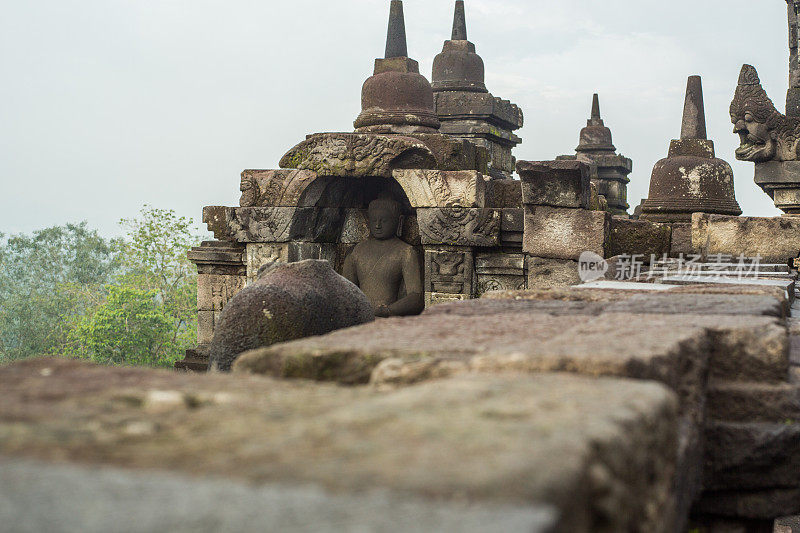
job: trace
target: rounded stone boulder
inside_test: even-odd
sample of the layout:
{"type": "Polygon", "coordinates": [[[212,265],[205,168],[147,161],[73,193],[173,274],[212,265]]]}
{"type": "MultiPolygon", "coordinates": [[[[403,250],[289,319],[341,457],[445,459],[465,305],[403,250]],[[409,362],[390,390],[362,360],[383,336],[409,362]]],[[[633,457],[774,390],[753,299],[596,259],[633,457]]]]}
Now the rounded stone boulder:
{"type": "Polygon", "coordinates": [[[246,351],[279,343],[311,336],[320,335],[374,320],[374,315],[368,299],[358,287],[335,272],[327,261],[308,260],[300,262],[280,265],[263,271],[255,282],[238,293],[229,301],[222,313],[209,349],[209,370],[229,371],[232,364],[240,354],[246,351]]]}

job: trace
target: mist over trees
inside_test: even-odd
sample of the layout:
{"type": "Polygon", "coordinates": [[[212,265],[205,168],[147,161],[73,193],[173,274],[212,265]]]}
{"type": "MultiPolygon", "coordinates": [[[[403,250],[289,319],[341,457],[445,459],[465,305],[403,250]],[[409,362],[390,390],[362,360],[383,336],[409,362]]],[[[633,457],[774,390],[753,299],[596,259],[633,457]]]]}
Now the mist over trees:
{"type": "Polygon", "coordinates": [[[137,217],[120,221],[127,234],[122,238],[104,238],[84,222],[48,228],[26,235],[0,236],[0,364],[29,357],[46,355],[84,358],[106,364],[130,364],[154,366],[170,366],[183,356],[184,351],[196,344],[196,270],[186,257],[186,252],[200,241],[189,218],[175,216],[174,211],[144,206],[137,217]]]}

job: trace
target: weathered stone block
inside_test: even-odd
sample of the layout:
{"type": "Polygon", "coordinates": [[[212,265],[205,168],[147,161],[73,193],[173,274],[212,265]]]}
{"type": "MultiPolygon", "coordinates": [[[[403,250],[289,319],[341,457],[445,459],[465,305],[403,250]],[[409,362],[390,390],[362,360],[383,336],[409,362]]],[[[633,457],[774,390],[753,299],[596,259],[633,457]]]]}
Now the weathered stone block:
{"type": "Polygon", "coordinates": [[[581,283],[577,261],[560,259],[551,259],[529,256],[528,259],[528,272],[527,289],[541,289],[572,286],[581,283]]]}
{"type": "Polygon", "coordinates": [[[676,390],[684,400],[685,410],[698,409],[704,389],[709,347],[708,328],[698,324],[705,318],[709,323],[720,324],[728,320],[739,324],[753,322],[753,317],[698,317],[608,314],[584,321],[576,321],[573,316],[554,316],[542,313],[499,313],[479,317],[437,314],[387,319],[318,337],[282,344],[245,354],[242,361],[250,360],[249,369],[257,368],[276,377],[335,380],[344,383],[362,383],[369,380],[373,370],[384,361],[397,367],[418,369],[421,377],[435,371],[439,375],[443,364],[449,373],[486,372],[512,372],[533,373],[565,370],[588,375],[609,375],[661,381],[676,390]],[[616,334],[620,324],[629,324],[630,332],[623,336],[616,334]]]}
{"type": "Polygon", "coordinates": [[[491,180],[486,184],[487,190],[487,207],[500,208],[505,209],[522,208],[522,185],[521,181],[508,179],[509,180],[491,180]]]}
{"type": "Polygon", "coordinates": [[[480,208],[485,207],[486,199],[486,188],[484,176],[476,171],[403,170],[395,170],[392,175],[402,187],[408,197],[413,208],[452,208],[456,207],[473,208],[480,208]]]}
{"type": "Polygon", "coordinates": [[[641,255],[648,263],[652,257],[659,259],[670,253],[672,230],[669,225],[640,220],[631,220],[627,218],[611,217],[610,230],[607,252],[608,256],[627,255],[641,255]]]}
{"type": "Polygon", "coordinates": [[[229,229],[229,223],[231,216],[230,212],[233,208],[222,206],[203,206],[202,221],[206,224],[208,231],[213,233],[215,238],[220,241],[232,241],[234,238],[229,229]]]}
{"type": "Polygon", "coordinates": [[[607,213],[577,209],[557,208],[540,206],[525,210],[525,230],[523,240],[523,250],[532,256],[545,258],[578,260],[583,252],[590,251],[604,257],[606,244],[609,233],[611,216],[607,213]]]}
{"type": "Polygon", "coordinates": [[[797,488],[800,484],[800,423],[743,423],[713,422],[708,425],[706,432],[707,441],[705,487],[711,490],[797,488]]]}
{"type": "Polygon", "coordinates": [[[247,280],[248,285],[254,281],[260,268],[266,264],[271,263],[285,263],[289,262],[289,243],[272,244],[249,243],[246,248],[247,280]]]}
{"type": "Polygon", "coordinates": [[[244,170],[241,174],[241,189],[240,207],[295,207],[301,205],[301,198],[306,190],[317,178],[317,174],[311,171],[303,170],[244,170]]]}
{"type": "Polygon", "coordinates": [[[588,209],[590,204],[590,168],[587,164],[577,161],[543,161],[539,162],[521,161],[517,162],[517,170],[522,180],[522,195],[524,204],[549,206],[554,207],[579,208],[588,209]]]}
{"type": "Polygon", "coordinates": [[[734,422],[762,422],[783,423],[789,421],[795,421],[800,422],[800,385],[787,383],[773,383],[714,381],[709,385],[708,400],[708,410],[710,417],[717,421],[734,422]]]}
{"type": "Polygon", "coordinates": [[[472,297],[475,274],[474,265],[474,257],[471,250],[454,248],[450,249],[425,249],[425,293],[438,294],[463,295],[467,298],[472,297]]]}
{"type": "Polygon", "coordinates": [[[245,276],[246,272],[244,253],[245,247],[241,244],[230,241],[204,241],[200,246],[192,248],[187,254],[188,259],[196,266],[199,274],[235,276],[245,276]]]}
{"type": "Polygon", "coordinates": [[[197,328],[197,341],[199,345],[210,344],[213,338],[216,323],[219,317],[220,311],[202,310],[198,311],[197,328]]]}
{"type": "MultiPolygon", "coordinates": [[[[0,452],[5,457],[66,461],[79,456],[81,464],[116,466],[148,472],[151,480],[160,478],[153,471],[191,474],[199,484],[214,478],[268,488],[283,496],[271,512],[280,517],[287,506],[304,516],[318,507],[297,495],[298,487],[322,487],[316,497],[361,497],[370,517],[376,514],[370,495],[378,492],[406,510],[405,501],[436,501],[436,510],[470,502],[460,512],[466,517],[485,508],[501,521],[464,529],[464,522],[425,522],[403,521],[382,527],[348,527],[357,513],[347,505],[326,507],[325,517],[336,516],[336,529],[394,530],[403,523],[411,530],[546,532],[557,531],[640,531],[672,533],[674,517],[672,483],[677,445],[675,395],[659,384],[565,375],[513,376],[475,376],[427,383],[407,389],[383,391],[365,387],[345,388],[316,383],[288,383],[242,376],[196,376],[143,369],[102,367],[66,360],[39,360],[0,367],[0,385],[5,395],[0,407],[0,452]],[[557,524],[533,529],[530,512],[549,508],[557,524]],[[144,410],[166,399],[172,408],[144,410]]],[[[194,498],[185,507],[186,520],[197,515],[194,498]]],[[[0,483],[14,494],[17,484],[0,483]]],[[[44,514],[54,506],[37,507],[44,514]]]]}
{"type": "Polygon", "coordinates": [[[197,294],[198,310],[209,311],[221,311],[229,300],[238,292],[245,287],[246,281],[246,276],[225,276],[219,275],[199,274],[197,280],[197,294]]]}
{"type": "MultiPolygon", "coordinates": [[[[698,514],[737,518],[769,520],[784,516],[788,513],[800,513],[800,489],[773,489],[771,490],[743,491],[728,491],[706,492],[695,505],[693,511],[698,514]]],[[[795,533],[790,529],[787,533],[795,533]]],[[[776,529],[776,533],[780,533],[780,530],[776,529]]]]}
{"type": "Polygon", "coordinates": [[[672,233],[670,253],[670,257],[678,257],[682,255],[686,257],[697,254],[698,253],[694,247],[692,241],[692,225],[689,223],[674,223],[672,226],[672,233]]]}
{"type": "Polygon", "coordinates": [[[747,257],[761,256],[761,263],[786,263],[800,255],[800,217],[777,217],[771,218],[739,217],[694,213],[692,220],[692,245],[705,256],[720,254],[727,254],[738,258],[742,253],[747,257]]]}
{"type": "Polygon", "coordinates": [[[431,245],[477,246],[488,247],[498,246],[500,241],[500,211],[489,209],[461,209],[427,208],[417,210],[417,215],[422,245],[431,245]]]}
{"type": "Polygon", "coordinates": [[[475,261],[475,267],[478,283],[477,296],[489,291],[500,290],[517,290],[524,289],[526,284],[525,272],[526,270],[524,254],[496,253],[492,254],[477,254],[475,261]]]}

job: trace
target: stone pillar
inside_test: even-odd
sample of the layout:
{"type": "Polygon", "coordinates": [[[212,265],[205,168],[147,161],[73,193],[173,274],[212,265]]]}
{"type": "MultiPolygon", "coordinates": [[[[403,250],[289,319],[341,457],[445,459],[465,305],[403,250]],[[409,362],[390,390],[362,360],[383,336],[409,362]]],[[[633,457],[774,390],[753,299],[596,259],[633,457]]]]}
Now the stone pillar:
{"type": "Polygon", "coordinates": [[[213,338],[215,326],[224,307],[230,299],[246,285],[245,246],[229,241],[205,241],[198,247],[193,248],[188,254],[190,261],[195,264],[198,270],[197,305],[198,312],[197,333],[198,348],[187,351],[185,360],[176,363],[176,368],[182,370],[205,371],[208,363],[207,349],[213,338]]]}
{"type": "Polygon", "coordinates": [[[790,53],[789,64],[789,88],[787,92],[786,107],[786,116],[800,116],[800,56],[798,53],[798,46],[800,43],[800,35],[798,32],[798,13],[800,13],[800,1],[796,0],[787,0],[789,28],[789,49],[790,53]]]}
{"type": "Polygon", "coordinates": [[[517,170],[522,180],[522,192],[524,208],[524,223],[523,250],[527,255],[528,288],[563,287],[579,283],[578,261],[584,252],[592,252],[601,258],[606,256],[606,245],[610,230],[611,214],[604,211],[590,211],[591,190],[590,181],[590,165],[579,161],[558,160],[536,162],[520,161],[517,165],[517,170]]]}

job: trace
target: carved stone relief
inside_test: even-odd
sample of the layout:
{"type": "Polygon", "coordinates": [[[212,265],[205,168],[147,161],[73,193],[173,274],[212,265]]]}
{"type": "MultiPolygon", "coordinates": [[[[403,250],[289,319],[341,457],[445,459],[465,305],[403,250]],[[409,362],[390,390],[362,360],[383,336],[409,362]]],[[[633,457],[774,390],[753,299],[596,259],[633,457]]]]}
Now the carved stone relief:
{"type": "Polygon", "coordinates": [[[287,170],[246,170],[242,172],[240,189],[242,193],[240,200],[240,207],[291,207],[298,206],[302,195],[305,191],[317,178],[317,173],[306,170],[287,170]]]}
{"type": "Polygon", "coordinates": [[[436,168],[436,160],[433,153],[423,142],[410,137],[369,134],[358,134],[338,133],[336,134],[316,134],[294,147],[281,159],[280,166],[286,168],[309,170],[316,172],[320,176],[359,177],[371,176],[390,177],[395,168],[436,168]]]}
{"type": "Polygon", "coordinates": [[[428,208],[432,207],[449,208],[485,207],[486,187],[484,177],[476,171],[401,170],[395,170],[393,176],[403,188],[412,206],[416,208],[428,208]]]}
{"type": "Polygon", "coordinates": [[[426,209],[418,209],[417,213],[421,237],[422,245],[445,245],[491,247],[499,245],[500,227],[500,211],[491,209],[463,208],[446,209],[442,208],[430,208],[426,209]]]}

